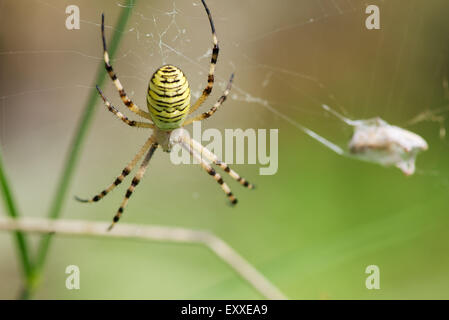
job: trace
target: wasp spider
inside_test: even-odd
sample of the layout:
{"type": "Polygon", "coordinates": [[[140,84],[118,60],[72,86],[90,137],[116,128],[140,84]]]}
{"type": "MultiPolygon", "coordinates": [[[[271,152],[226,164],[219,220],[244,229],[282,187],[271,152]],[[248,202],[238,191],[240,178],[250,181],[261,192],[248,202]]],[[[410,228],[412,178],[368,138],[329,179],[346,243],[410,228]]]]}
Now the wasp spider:
{"type": "Polygon", "coordinates": [[[196,116],[187,117],[199,108],[210,94],[214,83],[214,73],[219,51],[218,42],[211,14],[204,0],[201,0],[209,19],[213,41],[213,47],[207,84],[199,99],[191,106],[190,101],[191,95],[187,79],[180,69],[172,65],[166,65],[159,68],[150,79],[147,95],[147,102],[148,112],[141,109],[128,97],[109,60],[104,31],[104,15],[102,15],[102,24],[101,28],[104,54],[105,67],[111,79],[115,85],[123,102],[129,110],[149,121],[145,122],[130,120],[114,107],[103,94],[99,87],[96,87],[108,110],[126,124],[132,127],[147,128],[153,129],[153,133],[112,184],[97,195],[87,200],[76,197],[80,202],[96,202],[104,197],[124,180],[127,175],[131,172],[141,158],[145,156],[110,226],[109,231],[118,222],[124,211],[129,199],[142,178],[154,153],[160,145],[164,151],[169,152],[174,144],[179,144],[197,160],[205,171],[215,179],[225,193],[232,204],[236,204],[237,200],[228,186],[210,164],[203,159],[203,157],[223,170],[242,185],[250,189],[255,187],[234,171],[225,163],[219,160],[217,156],[197,142],[186,135],[176,135],[172,134],[174,130],[190,124],[194,121],[200,121],[208,118],[214,114],[226,99],[230,91],[233,79],[232,74],[226,89],[222,95],[209,111],[196,116]]]}

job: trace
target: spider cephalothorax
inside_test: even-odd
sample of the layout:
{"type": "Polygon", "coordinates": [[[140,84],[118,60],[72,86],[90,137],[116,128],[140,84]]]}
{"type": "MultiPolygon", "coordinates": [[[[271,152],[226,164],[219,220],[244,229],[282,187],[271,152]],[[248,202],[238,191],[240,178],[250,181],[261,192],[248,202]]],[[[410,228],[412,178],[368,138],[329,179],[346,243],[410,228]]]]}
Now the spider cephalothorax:
{"type": "Polygon", "coordinates": [[[192,155],[207,173],[212,176],[221,187],[232,204],[238,203],[228,186],[219,175],[205,159],[216,165],[222,169],[243,186],[251,189],[255,187],[240,176],[214,154],[198,142],[185,135],[180,135],[173,138],[172,131],[190,124],[194,121],[201,121],[213,115],[226,99],[230,91],[233,79],[232,74],[226,89],[222,95],[209,111],[186,119],[188,115],[196,111],[211,93],[214,82],[214,73],[219,51],[218,42],[211,14],[204,0],[201,0],[209,19],[213,41],[213,46],[207,85],[198,100],[191,107],[190,102],[190,91],[188,81],[180,69],[172,65],[166,65],[160,68],[155,72],[150,80],[147,95],[147,103],[149,112],[140,109],[128,96],[114,71],[109,59],[104,32],[104,15],[102,15],[102,23],[101,27],[104,53],[105,68],[118,91],[121,99],[127,108],[131,111],[150,122],[130,120],[113,106],[103,94],[99,87],[96,87],[108,110],[129,126],[143,128],[150,128],[154,131],[130,163],[126,166],[112,184],[97,195],[88,200],[77,198],[80,202],[96,202],[104,197],[125,179],[144,155],[145,156],[138,171],[132,181],[109,229],[119,220],[129,199],[142,178],[154,153],[160,145],[164,151],[169,151],[174,144],[178,144],[192,155]]]}

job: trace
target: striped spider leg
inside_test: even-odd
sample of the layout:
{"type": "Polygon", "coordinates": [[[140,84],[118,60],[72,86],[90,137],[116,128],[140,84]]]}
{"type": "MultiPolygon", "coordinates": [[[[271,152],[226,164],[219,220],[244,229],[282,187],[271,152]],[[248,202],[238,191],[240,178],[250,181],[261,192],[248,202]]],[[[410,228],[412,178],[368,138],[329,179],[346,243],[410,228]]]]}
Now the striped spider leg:
{"type": "Polygon", "coordinates": [[[83,199],[76,196],[75,195],[75,199],[81,202],[88,203],[96,202],[100,200],[104,197],[123,181],[129,174],[148,149],[154,144],[154,138],[150,136],[132,160],[127,165],[122,171],[120,175],[115,179],[113,183],[101,192],[90,199],[83,199]]]}
{"type": "Polygon", "coordinates": [[[227,196],[231,204],[234,205],[237,203],[237,200],[231,191],[231,190],[228,185],[224,182],[221,176],[215,170],[215,169],[210,166],[190,145],[181,139],[179,142],[182,147],[186,150],[199,162],[201,166],[207,173],[213,177],[215,181],[219,184],[227,196]]]}
{"type": "Polygon", "coordinates": [[[108,110],[118,117],[121,120],[128,125],[132,127],[147,128],[155,128],[155,125],[151,123],[138,121],[130,120],[114,107],[103,94],[101,90],[97,85],[96,88],[104,103],[108,110]]]}
{"type": "Polygon", "coordinates": [[[148,122],[130,120],[109,102],[97,86],[97,90],[107,109],[128,126],[153,129],[152,134],[134,157],[122,171],[112,184],[91,199],[75,198],[82,202],[96,202],[102,199],[124,180],[136,166],[139,161],[144,158],[126,193],[124,198],[114,217],[113,221],[108,230],[111,230],[121,217],[128,202],[135,189],[143,177],[151,159],[154,153],[159,146],[166,152],[170,152],[173,145],[178,143],[194,157],[198,160],[204,170],[215,179],[225,193],[232,204],[238,203],[229,187],[209,163],[210,162],[221,168],[243,186],[253,190],[253,185],[239,175],[225,163],[221,161],[210,151],[189,137],[182,136],[175,138],[173,134],[176,130],[195,121],[200,121],[211,117],[225,101],[231,89],[234,75],[232,74],[225,90],[222,95],[209,111],[186,119],[191,114],[202,104],[211,93],[214,82],[214,73],[219,51],[217,38],[211,14],[204,0],[201,0],[209,19],[213,41],[213,46],[207,85],[199,99],[191,106],[191,94],[188,80],[182,71],[173,65],[165,65],[157,69],[150,79],[146,96],[148,112],[142,110],[131,101],[116,75],[110,63],[106,45],[104,26],[104,15],[102,15],[101,31],[103,44],[105,67],[123,102],[129,110],[150,121],[148,122]]]}
{"type": "Polygon", "coordinates": [[[88,200],[75,197],[75,199],[81,202],[87,203],[96,202],[100,200],[104,197],[124,180],[125,177],[130,173],[137,163],[142,157],[145,152],[147,152],[145,157],[138,171],[134,177],[116,214],[113,219],[113,221],[107,230],[110,231],[113,227],[119,220],[122,215],[127,204],[129,199],[145,173],[149,163],[155,151],[159,146],[152,135],[146,142],[133,159],[123,170],[122,172],[109,187],[104,190],[99,194],[88,200]]]}
{"type": "Polygon", "coordinates": [[[204,7],[208,16],[209,21],[211,29],[213,41],[213,46],[210,67],[208,75],[208,82],[200,97],[193,105],[190,109],[189,114],[191,114],[197,110],[204,101],[205,101],[212,91],[214,83],[214,77],[215,67],[217,63],[218,58],[219,50],[218,40],[212,16],[208,7],[205,2],[205,0],[201,0],[204,7]]]}
{"type": "Polygon", "coordinates": [[[113,219],[113,221],[107,230],[110,231],[117,222],[118,222],[124,211],[124,209],[136,187],[139,183],[145,173],[149,163],[155,151],[159,146],[157,142],[153,142],[140,167],[138,171],[134,177],[129,188],[128,188],[124,198],[116,214],[113,219]]]}
{"type": "Polygon", "coordinates": [[[218,166],[227,173],[235,180],[245,187],[249,189],[255,189],[255,185],[252,184],[238,174],[238,173],[231,169],[229,165],[222,161],[213,153],[205,147],[195,140],[185,135],[182,138],[183,142],[187,144],[194,150],[200,154],[202,158],[204,156],[208,160],[218,166]]]}
{"type": "Polygon", "coordinates": [[[253,190],[255,186],[242,177],[236,172],[229,167],[229,165],[219,160],[217,156],[205,147],[198,142],[186,135],[181,134],[181,135],[178,139],[178,143],[194,157],[200,164],[203,169],[216,180],[229,199],[232,205],[236,205],[237,200],[231,191],[228,185],[224,182],[222,178],[204,159],[205,158],[216,165],[223,169],[227,173],[235,180],[243,186],[253,190]]]}
{"type": "Polygon", "coordinates": [[[195,121],[200,121],[208,118],[212,116],[225,101],[226,101],[227,97],[231,90],[234,77],[234,74],[231,74],[228,84],[225,90],[222,95],[218,100],[208,112],[205,112],[197,116],[186,119],[182,125],[182,126],[186,126],[194,122],[195,121]]]}
{"type": "Polygon", "coordinates": [[[116,87],[123,102],[128,109],[140,116],[149,120],[152,120],[150,113],[142,110],[136,105],[133,102],[128,96],[125,91],[122,85],[113,69],[112,65],[110,63],[107,48],[104,29],[104,14],[102,14],[102,19],[101,30],[103,46],[104,54],[105,69],[116,87]]]}

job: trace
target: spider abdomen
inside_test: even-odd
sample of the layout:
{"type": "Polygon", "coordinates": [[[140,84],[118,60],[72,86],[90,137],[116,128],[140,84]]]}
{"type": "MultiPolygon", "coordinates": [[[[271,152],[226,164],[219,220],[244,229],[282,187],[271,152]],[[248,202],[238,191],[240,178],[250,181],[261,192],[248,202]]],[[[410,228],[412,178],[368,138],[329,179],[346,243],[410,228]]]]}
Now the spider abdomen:
{"type": "Polygon", "coordinates": [[[171,65],[164,65],[155,72],[150,80],[147,95],[147,105],[153,121],[158,128],[162,130],[173,130],[180,127],[188,114],[190,106],[190,88],[186,77],[180,69],[171,65]]]}

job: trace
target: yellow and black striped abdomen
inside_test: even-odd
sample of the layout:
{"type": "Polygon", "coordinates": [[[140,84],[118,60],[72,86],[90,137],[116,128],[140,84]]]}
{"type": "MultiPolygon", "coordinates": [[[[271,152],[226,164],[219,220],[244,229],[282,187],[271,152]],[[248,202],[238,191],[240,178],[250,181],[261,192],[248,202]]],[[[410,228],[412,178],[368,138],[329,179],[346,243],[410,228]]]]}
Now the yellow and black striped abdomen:
{"type": "Polygon", "coordinates": [[[173,130],[180,127],[189,111],[190,105],[190,90],[188,82],[182,71],[177,67],[170,65],[165,65],[157,70],[153,75],[149,84],[147,96],[147,104],[149,111],[156,126],[162,130],[173,130]]]}

